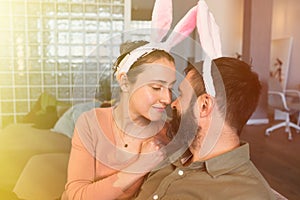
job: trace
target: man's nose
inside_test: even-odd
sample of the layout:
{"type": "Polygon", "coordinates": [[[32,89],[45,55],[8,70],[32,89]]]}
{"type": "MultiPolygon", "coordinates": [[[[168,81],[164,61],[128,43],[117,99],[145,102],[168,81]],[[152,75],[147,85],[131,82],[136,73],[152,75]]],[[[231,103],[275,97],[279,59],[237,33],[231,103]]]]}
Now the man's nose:
{"type": "Polygon", "coordinates": [[[171,103],[171,107],[172,109],[177,108],[177,104],[178,100],[177,99],[175,100],[171,103]]]}

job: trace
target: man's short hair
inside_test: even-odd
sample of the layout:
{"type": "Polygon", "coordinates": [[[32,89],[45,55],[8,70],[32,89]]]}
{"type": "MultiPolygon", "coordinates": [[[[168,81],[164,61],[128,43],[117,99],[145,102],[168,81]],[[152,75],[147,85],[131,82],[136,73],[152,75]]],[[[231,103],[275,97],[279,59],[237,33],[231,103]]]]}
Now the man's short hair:
{"type": "MultiPolygon", "coordinates": [[[[216,100],[218,108],[225,118],[225,120],[231,127],[236,129],[238,134],[240,135],[242,129],[255,110],[257,106],[259,99],[261,89],[261,85],[257,73],[254,72],[248,64],[235,58],[226,57],[222,57],[213,60],[212,69],[212,74],[216,91],[216,100]]],[[[206,92],[202,76],[202,72],[203,62],[193,64],[189,64],[185,71],[186,74],[197,69],[198,73],[193,73],[191,77],[192,81],[191,84],[194,89],[197,96],[199,96],[206,92]]]]}

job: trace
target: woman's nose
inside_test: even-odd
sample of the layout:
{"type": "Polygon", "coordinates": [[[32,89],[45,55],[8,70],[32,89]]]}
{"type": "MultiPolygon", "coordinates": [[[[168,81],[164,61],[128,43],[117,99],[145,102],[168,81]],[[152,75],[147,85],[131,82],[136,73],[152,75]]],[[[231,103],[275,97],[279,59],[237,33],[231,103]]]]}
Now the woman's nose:
{"type": "Polygon", "coordinates": [[[172,94],[170,90],[167,88],[163,88],[161,92],[161,99],[160,101],[165,104],[167,105],[171,103],[172,98],[172,94]]]}

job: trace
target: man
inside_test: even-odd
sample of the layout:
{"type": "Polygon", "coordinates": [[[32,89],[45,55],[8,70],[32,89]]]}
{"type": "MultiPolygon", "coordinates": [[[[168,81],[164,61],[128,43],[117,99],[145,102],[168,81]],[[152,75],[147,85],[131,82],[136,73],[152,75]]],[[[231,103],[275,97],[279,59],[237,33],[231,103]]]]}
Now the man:
{"type": "MultiPolygon", "coordinates": [[[[190,65],[185,69],[186,77],[179,87],[180,95],[177,100],[173,102],[172,107],[177,109],[184,117],[189,119],[181,119],[180,127],[185,126],[184,122],[188,122],[193,121],[198,128],[188,150],[179,160],[156,171],[149,174],[143,185],[136,199],[182,199],[186,200],[193,199],[211,199],[215,200],[224,199],[239,199],[243,200],[248,199],[275,199],[271,189],[265,180],[249,159],[249,144],[239,141],[239,136],[244,126],[254,111],[257,105],[260,93],[261,87],[257,74],[251,71],[250,66],[238,59],[222,57],[214,60],[214,64],[212,64],[212,74],[214,85],[216,89],[216,96],[214,97],[206,93],[206,91],[201,73],[202,63],[198,63],[194,66],[190,65]],[[187,115],[184,113],[193,113],[187,115]]],[[[188,134],[187,129],[182,129],[188,134]]],[[[178,127],[177,123],[174,127],[178,127]]],[[[173,122],[178,120],[174,119],[173,122]]]]}

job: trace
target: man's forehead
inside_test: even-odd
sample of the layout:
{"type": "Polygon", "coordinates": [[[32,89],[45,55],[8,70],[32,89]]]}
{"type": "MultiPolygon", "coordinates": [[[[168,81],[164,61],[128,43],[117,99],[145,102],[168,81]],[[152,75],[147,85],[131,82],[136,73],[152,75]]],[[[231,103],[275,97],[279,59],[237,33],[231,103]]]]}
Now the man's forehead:
{"type": "Polygon", "coordinates": [[[181,93],[184,92],[189,92],[193,91],[193,89],[191,84],[192,80],[192,79],[190,71],[182,81],[179,86],[179,90],[181,93]]]}

